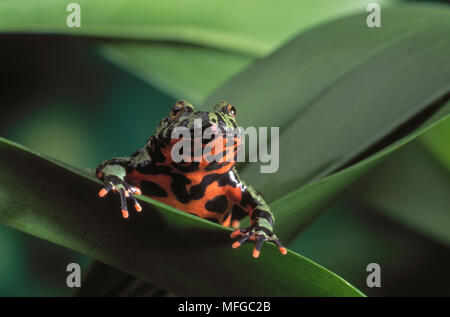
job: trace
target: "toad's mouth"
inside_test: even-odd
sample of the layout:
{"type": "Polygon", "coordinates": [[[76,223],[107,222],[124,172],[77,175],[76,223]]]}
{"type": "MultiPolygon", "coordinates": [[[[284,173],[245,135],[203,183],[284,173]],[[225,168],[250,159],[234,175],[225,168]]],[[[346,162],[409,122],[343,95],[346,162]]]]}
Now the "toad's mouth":
{"type": "Polygon", "coordinates": [[[213,124],[207,124],[203,125],[201,129],[192,128],[189,130],[191,139],[201,138],[203,144],[211,142],[219,138],[225,138],[228,140],[238,139],[240,140],[242,136],[242,131],[238,128],[234,129],[229,127],[213,124]]]}
{"type": "Polygon", "coordinates": [[[237,142],[240,143],[242,136],[242,130],[239,128],[234,129],[226,126],[211,124],[203,124],[201,128],[199,127],[193,127],[189,128],[185,127],[176,127],[167,131],[166,137],[160,138],[161,141],[173,144],[175,142],[182,140],[194,142],[198,142],[204,145],[218,140],[219,139],[226,141],[226,146],[229,146],[237,142]]]}

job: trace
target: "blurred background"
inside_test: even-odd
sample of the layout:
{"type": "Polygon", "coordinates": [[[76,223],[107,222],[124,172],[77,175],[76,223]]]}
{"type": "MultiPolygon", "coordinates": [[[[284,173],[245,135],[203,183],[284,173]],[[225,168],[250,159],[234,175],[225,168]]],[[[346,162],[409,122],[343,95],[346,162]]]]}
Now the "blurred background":
{"type": "MultiPolygon", "coordinates": [[[[106,59],[88,39],[58,35],[6,35],[0,35],[0,89],[2,101],[0,109],[0,135],[30,148],[81,168],[95,168],[102,160],[115,156],[129,155],[142,145],[153,132],[160,119],[165,116],[176,98],[130,74],[106,59]],[[125,127],[119,133],[118,126],[125,127]]],[[[450,265],[450,245],[449,215],[450,178],[448,164],[433,156],[433,145],[428,142],[425,135],[389,157],[355,184],[300,236],[289,247],[340,275],[369,296],[415,296],[450,295],[450,275],[445,272],[450,265]],[[381,264],[382,288],[371,288],[366,287],[366,265],[373,262],[381,264]],[[438,202],[440,215],[424,223],[422,214],[431,200],[438,202]],[[404,215],[409,213],[418,217],[406,220],[404,215]]],[[[72,262],[80,263],[84,272],[91,259],[67,249],[0,225],[0,296],[71,296],[74,290],[65,287],[66,265],[72,262]]]]}

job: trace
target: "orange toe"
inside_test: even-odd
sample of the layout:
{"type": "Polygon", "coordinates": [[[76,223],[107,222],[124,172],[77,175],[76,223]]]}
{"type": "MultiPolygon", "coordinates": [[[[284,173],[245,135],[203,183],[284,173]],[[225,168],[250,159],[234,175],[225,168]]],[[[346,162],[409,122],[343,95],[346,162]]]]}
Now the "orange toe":
{"type": "Polygon", "coordinates": [[[230,235],[231,238],[234,238],[240,235],[240,233],[241,235],[240,230],[235,230],[237,231],[233,231],[230,235]]]}
{"type": "Polygon", "coordinates": [[[140,204],[135,204],[135,209],[139,212],[143,211],[142,210],[142,208],[140,204]]]}
{"type": "Polygon", "coordinates": [[[233,249],[234,248],[238,248],[240,245],[240,243],[238,242],[236,242],[232,244],[233,249]]]}
{"type": "Polygon", "coordinates": [[[108,193],[105,188],[102,188],[99,192],[99,196],[102,197],[106,196],[107,192],[108,193]]]}
{"type": "Polygon", "coordinates": [[[287,254],[287,249],[283,247],[280,247],[279,249],[282,254],[285,255],[287,254]]]}
{"type": "Polygon", "coordinates": [[[258,258],[260,254],[260,251],[255,249],[253,251],[253,256],[254,258],[258,258]]]}
{"type": "Polygon", "coordinates": [[[129,214],[127,210],[122,209],[122,212],[123,218],[128,218],[129,214]]]}

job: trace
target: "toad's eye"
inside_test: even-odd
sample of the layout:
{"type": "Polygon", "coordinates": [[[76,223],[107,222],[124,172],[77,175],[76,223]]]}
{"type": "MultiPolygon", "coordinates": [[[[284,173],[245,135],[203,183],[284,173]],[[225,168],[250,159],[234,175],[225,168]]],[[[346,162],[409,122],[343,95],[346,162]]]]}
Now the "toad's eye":
{"type": "Polygon", "coordinates": [[[237,114],[235,107],[230,104],[229,104],[224,107],[223,108],[223,112],[224,112],[234,117],[235,118],[236,118],[236,114],[237,114]]]}
{"type": "Polygon", "coordinates": [[[189,102],[182,100],[175,103],[170,112],[170,116],[172,119],[176,119],[177,118],[182,114],[186,112],[187,113],[193,112],[194,111],[194,107],[189,102]]]}
{"type": "Polygon", "coordinates": [[[237,113],[235,107],[231,105],[229,105],[229,109],[228,110],[230,115],[234,116],[235,118],[237,113]]]}
{"type": "Polygon", "coordinates": [[[171,118],[176,118],[183,112],[183,108],[181,106],[175,105],[174,105],[171,110],[170,114],[171,118]]]}

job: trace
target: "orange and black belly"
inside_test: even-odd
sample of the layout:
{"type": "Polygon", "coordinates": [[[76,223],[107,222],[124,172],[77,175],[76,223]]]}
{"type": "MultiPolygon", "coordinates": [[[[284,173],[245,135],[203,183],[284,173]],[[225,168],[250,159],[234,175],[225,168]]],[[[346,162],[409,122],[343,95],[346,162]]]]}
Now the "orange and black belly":
{"type": "Polygon", "coordinates": [[[241,201],[242,196],[241,187],[227,181],[227,176],[234,165],[240,140],[235,139],[233,144],[228,145],[225,138],[219,137],[213,142],[223,142],[223,153],[215,153],[215,147],[208,153],[222,159],[211,161],[211,159],[205,160],[204,154],[201,158],[190,157],[189,162],[173,162],[171,153],[173,145],[179,140],[172,140],[164,147],[155,146],[149,149],[149,153],[152,158],[151,162],[135,167],[127,173],[126,180],[129,184],[139,187],[143,194],[186,212],[229,226],[231,218],[231,211],[233,204],[241,201]]]}

